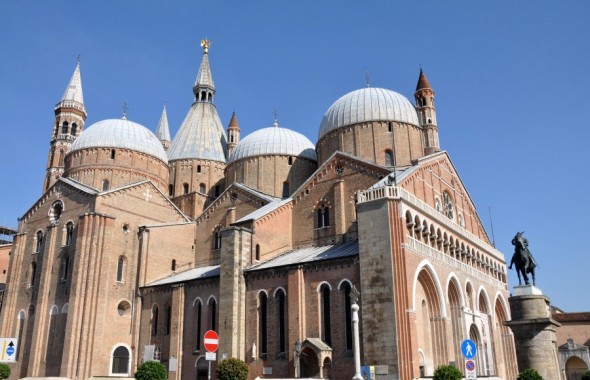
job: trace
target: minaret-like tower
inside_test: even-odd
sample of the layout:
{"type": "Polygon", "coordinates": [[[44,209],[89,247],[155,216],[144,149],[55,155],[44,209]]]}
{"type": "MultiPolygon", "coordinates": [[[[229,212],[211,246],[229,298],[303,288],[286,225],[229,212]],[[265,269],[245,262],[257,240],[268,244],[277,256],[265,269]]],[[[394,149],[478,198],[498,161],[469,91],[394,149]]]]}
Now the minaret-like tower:
{"type": "Polygon", "coordinates": [[[415,96],[420,125],[423,129],[424,143],[424,154],[427,155],[434,153],[440,150],[438,135],[438,131],[436,119],[436,113],[434,103],[434,91],[431,87],[422,69],[420,69],[420,74],[416,89],[415,96]]]}
{"type": "Polygon", "coordinates": [[[228,151],[228,159],[231,155],[231,154],[239,142],[240,140],[240,130],[238,121],[235,112],[233,112],[228,128],[228,141],[227,145],[228,151]]]}
{"type": "Polygon", "coordinates": [[[166,106],[164,106],[163,111],[156,130],[156,135],[161,142],[165,150],[168,150],[171,141],[170,138],[169,127],[167,115],[166,106]]]}
{"type": "Polygon", "coordinates": [[[74,141],[82,132],[87,115],[84,104],[81,78],[80,71],[80,63],[78,58],[77,65],[63,96],[60,102],[57,103],[54,110],[55,114],[54,124],[47,164],[46,175],[43,188],[44,192],[57,181],[58,178],[63,175],[64,169],[64,159],[70,150],[74,141]]]}

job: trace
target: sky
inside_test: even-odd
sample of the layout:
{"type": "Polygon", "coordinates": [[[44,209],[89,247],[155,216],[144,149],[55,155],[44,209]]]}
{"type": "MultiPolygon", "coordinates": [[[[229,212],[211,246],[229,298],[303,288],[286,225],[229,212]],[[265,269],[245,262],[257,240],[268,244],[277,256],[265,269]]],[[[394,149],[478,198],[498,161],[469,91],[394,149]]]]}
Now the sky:
{"type": "MultiPolygon", "coordinates": [[[[582,1],[398,1],[194,1],[104,0],[99,2],[1,0],[0,5],[0,117],[2,181],[0,188],[0,225],[12,227],[41,195],[53,120],[53,108],[61,98],[80,56],[85,105],[88,113],[86,128],[100,120],[121,117],[125,100],[128,104],[127,118],[155,131],[163,107],[166,103],[171,135],[175,135],[193,100],[192,88],[203,52],[198,43],[205,37],[213,42],[208,54],[217,91],[215,101],[221,120],[226,127],[235,110],[243,136],[273,124],[275,109],[280,126],[298,131],[315,143],[323,113],[340,97],[367,84],[400,92],[412,101],[421,66],[436,94],[436,108],[441,148],[448,151],[494,244],[509,260],[513,252],[511,240],[517,231],[524,231],[538,264],[537,284],[556,306],[566,311],[590,311],[590,297],[585,292],[590,265],[590,245],[585,243],[590,212],[587,144],[590,138],[587,110],[590,99],[589,1],[582,1]]],[[[514,272],[510,271],[509,287],[519,284],[514,272]]]]}

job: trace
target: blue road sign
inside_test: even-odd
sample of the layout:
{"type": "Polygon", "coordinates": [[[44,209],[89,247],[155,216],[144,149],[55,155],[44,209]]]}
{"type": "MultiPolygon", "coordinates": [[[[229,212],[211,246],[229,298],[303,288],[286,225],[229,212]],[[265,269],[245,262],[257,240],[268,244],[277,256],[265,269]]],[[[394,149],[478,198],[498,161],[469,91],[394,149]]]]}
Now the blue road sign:
{"type": "Polygon", "coordinates": [[[461,350],[463,355],[466,359],[473,359],[476,355],[477,349],[475,344],[472,340],[468,339],[467,339],[462,342],[461,346],[461,350]]]}

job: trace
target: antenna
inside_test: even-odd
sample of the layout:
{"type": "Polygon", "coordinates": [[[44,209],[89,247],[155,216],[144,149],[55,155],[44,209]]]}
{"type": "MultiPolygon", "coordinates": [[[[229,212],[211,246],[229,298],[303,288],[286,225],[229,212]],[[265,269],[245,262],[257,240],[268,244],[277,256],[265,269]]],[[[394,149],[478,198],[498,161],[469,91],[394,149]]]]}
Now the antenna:
{"type": "Polygon", "coordinates": [[[496,247],[495,244],[495,240],[493,224],[492,213],[491,209],[491,205],[489,205],[489,215],[491,228],[492,238],[492,244],[494,248],[496,247]]]}
{"type": "Polygon", "coordinates": [[[369,71],[365,71],[365,77],[366,87],[370,87],[370,78],[368,72],[369,71]]]}

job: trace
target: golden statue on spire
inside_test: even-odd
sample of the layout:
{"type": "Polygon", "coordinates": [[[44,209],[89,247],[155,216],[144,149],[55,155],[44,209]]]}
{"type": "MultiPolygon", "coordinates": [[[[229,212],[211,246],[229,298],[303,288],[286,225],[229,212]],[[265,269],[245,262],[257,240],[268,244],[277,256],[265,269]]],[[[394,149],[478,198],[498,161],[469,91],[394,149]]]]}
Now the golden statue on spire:
{"type": "Polygon", "coordinates": [[[205,55],[206,53],[207,55],[209,47],[213,43],[206,38],[203,40],[201,40],[200,45],[203,48],[205,55]]]}

